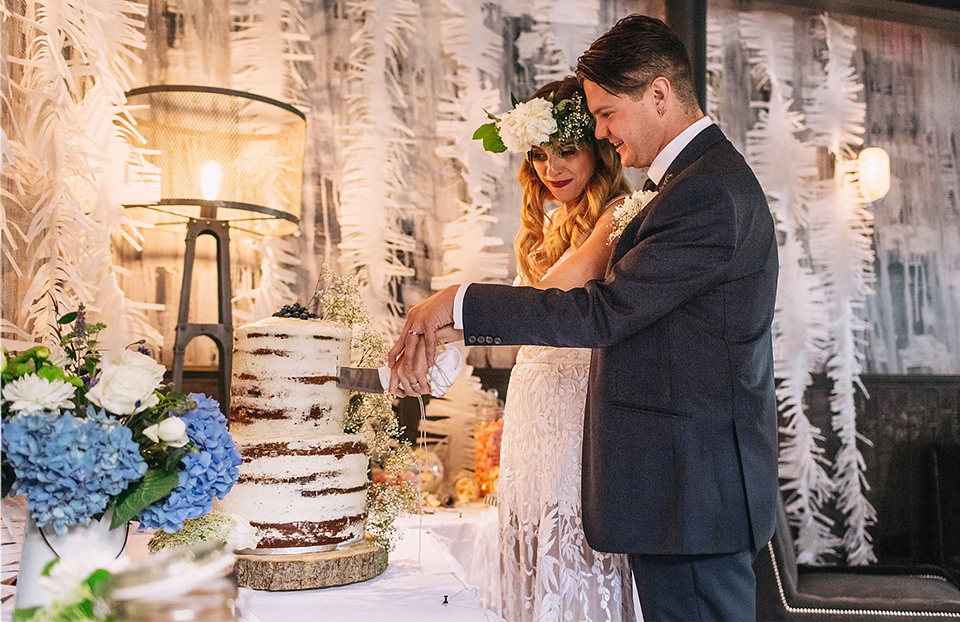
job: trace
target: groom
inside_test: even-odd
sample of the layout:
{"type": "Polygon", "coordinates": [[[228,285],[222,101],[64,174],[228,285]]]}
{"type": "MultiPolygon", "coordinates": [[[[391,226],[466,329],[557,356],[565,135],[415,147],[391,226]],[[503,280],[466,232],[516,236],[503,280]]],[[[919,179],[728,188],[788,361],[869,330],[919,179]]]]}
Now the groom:
{"type": "MultiPolygon", "coordinates": [[[[463,329],[467,344],[532,344],[593,348],[583,445],[583,522],[589,544],[599,551],[629,553],[644,620],[749,620],[755,618],[755,583],[751,561],[773,534],[777,489],[777,432],[771,338],[778,269],[774,227],[761,187],[745,160],[697,105],[689,61],[682,43],[660,20],[636,15],[623,19],[590,46],[578,63],[589,108],[596,118],[596,136],[615,145],[624,166],[649,167],[647,187],[654,186],[658,193],[618,236],[606,278],[569,291],[477,284],[447,288],[410,310],[402,338],[389,353],[392,365],[402,349],[415,353],[418,344],[432,362],[436,329],[450,323],[463,329]]],[[[394,388],[398,380],[412,395],[428,391],[423,356],[394,369],[394,388]]]]}

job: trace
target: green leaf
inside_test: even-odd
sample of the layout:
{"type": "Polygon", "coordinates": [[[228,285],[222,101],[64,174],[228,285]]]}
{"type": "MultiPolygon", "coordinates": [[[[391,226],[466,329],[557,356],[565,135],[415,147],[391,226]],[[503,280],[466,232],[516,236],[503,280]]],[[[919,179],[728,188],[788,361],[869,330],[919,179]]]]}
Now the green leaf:
{"type": "Polygon", "coordinates": [[[35,606],[33,607],[16,609],[13,613],[12,618],[12,622],[26,622],[33,619],[41,610],[41,606],[35,606]]]}
{"type": "Polygon", "coordinates": [[[484,111],[489,119],[490,119],[495,122],[499,122],[500,120],[499,118],[485,109],[484,110],[484,111]]]}
{"type": "Polygon", "coordinates": [[[85,582],[94,592],[97,587],[110,579],[111,574],[108,570],[101,568],[96,568],[88,577],[85,582]]]}
{"type": "Polygon", "coordinates": [[[49,577],[53,567],[59,562],[59,558],[54,558],[45,565],[41,571],[41,576],[45,577],[49,577]]]}
{"type": "Polygon", "coordinates": [[[495,153],[502,153],[507,149],[498,133],[497,135],[485,138],[483,144],[485,150],[495,153]]]}
{"type": "Polygon", "coordinates": [[[174,472],[167,472],[157,469],[148,469],[142,480],[133,484],[122,493],[118,497],[111,524],[111,528],[117,528],[132,519],[144,508],[168,495],[178,485],[178,474],[174,472]]]}
{"type": "Polygon", "coordinates": [[[2,457],[2,453],[0,453],[0,475],[0,498],[5,498],[9,493],[12,486],[16,479],[16,475],[14,470],[2,457]]]}
{"type": "Polygon", "coordinates": [[[487,136],[492,132],[496,132],[496,123],[489,123],[480,126],[476,129],[473,135],[473,140],[483,139],[487,136]]]}
{"type": "Polygon", "coordinates": [[[110,572],[101,568],[97,568],[85,581],[86,585],[90,588],[92,594],[96,597],[105,597],[111,577],[112,576],[110,572]]]}
{"type": "Polygon", "coordinates": [[[164,470],[169,473],[170,472],[176,473],[176,469],[184,457],[188,454],[196,450],[196,449],[192,444],[188,444],[183,447],[177,448],[170,452],[167,457],[164,467],[164,470]]]}
{"type": "Polygon", "coordinates": [[[78,312],[74,311],[64,315],[58,319],[58,324],[63,325],[68,324],[72,322],[77,318],[78,312]]]}
{"type": "Polygon", "coordinates": [[[520,103],[517,99],[513,93],[511,93],[511,103],[513,107],[515,107],[520,103]]]}
{"type": "Polygon", "coordinates": [[[53,365],[46,365],[38,370],[36,374],[38,377],[50,381],[65,381],[65,375],[62,369],[53,365]]]}
{"type": "Polygon", "coordinates": [[[489,123],[480,126],[473,135],[473,139],[478,140],[483,140],[484,149],[496,153],[500,153],[507,150],[501,139],[495,123],[489,123]]]}

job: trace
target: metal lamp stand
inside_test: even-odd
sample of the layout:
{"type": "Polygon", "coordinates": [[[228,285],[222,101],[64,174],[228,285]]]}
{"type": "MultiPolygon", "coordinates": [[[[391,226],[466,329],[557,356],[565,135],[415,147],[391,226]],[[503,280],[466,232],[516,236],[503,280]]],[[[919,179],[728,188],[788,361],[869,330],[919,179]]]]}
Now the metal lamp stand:
{"type": "Polygon", "coordinates": [[[232,362],[233,335],[231,301],[232,293],[229,253],[229,221],[212,218],[191,219],[187,222],[186,245],[181,292],[174,344],[173,377],[174,388],[179,391],[182,385],[185,350],[190,341],[197,336],[207,336],[215,342],[219,352],[218,381],[222,406],[228,409],[232,362]],[[213,236],[217,242],[216,250],[218,281],[218,323],[212,324],[189,322],[189,307],[197,237],[205,234],[213,236]]]}

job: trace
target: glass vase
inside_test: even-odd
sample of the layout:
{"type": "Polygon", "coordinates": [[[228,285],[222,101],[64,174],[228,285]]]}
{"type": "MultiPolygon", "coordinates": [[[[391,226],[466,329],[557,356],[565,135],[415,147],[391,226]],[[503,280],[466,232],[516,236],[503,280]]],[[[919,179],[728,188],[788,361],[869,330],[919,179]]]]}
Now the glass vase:
{"type": "Polygon", "coordinates": [[[89,551],[108,552],[118,557],[124,555],[129,523],[115,529],[110,528],[113,512],[109,509],[100,520],[93,520],[87,525],[77,525],[69,527],[66,534],[58,535],[51,526],[38,527],[31,515],[27,517],[21,551],[14,608],[18,609],[51,604],[51,595],[42,583],[41,573],[48,562],[61,557],[83,555],[89,551]]]}

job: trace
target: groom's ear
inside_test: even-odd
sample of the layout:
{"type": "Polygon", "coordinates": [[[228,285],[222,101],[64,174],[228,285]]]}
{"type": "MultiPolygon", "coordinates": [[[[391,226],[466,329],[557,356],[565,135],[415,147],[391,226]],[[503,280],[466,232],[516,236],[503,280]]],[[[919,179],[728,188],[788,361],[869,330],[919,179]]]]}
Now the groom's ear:
{"type": "Polygon", "coordinates": [[[663,109],[667,104],[672,93],[672,85],[667,77],[662,76],[658,76],[649,84],[648,89],[652,94],[652,100],[654,105],[658,111],[663,109]]]}

